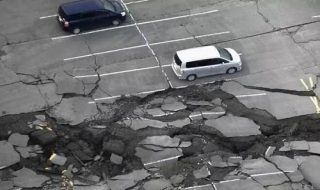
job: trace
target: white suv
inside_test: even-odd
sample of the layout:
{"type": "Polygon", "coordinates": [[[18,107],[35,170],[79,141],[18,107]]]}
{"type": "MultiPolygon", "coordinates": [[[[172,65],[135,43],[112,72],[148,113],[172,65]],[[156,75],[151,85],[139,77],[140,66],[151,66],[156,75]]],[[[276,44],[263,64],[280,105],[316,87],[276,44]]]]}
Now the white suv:
{"type": "Polygon", "coordinates": [[[197,77],[201,77],[219,74],[225,74],[223,73],[231,74],[241,70],[242,68],[242,63],[239,54],[234,50],[230,48],[223,48],[212,46],[203,46],[205,47],[200,47],[188,49],[177,51],[174,56],[172,66],[173,70],[179,79],[185,79],[189,81],[194,81],[197,77]]]}

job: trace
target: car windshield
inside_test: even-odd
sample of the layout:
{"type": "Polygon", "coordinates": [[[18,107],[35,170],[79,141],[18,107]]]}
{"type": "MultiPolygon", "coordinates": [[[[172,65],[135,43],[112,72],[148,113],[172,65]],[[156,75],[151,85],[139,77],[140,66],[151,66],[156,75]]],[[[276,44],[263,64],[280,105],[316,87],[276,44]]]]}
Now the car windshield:
{"type": "Polygon", "coordinates": [[[226,49],[218,47],[216,47],[218,51],[219,52],[221,57],[227,59],[228,60],[232,60],[232,56],[231,55],[226,49]]]}
{"type": "Polygon", "coordinates": [[[105,9],[110,10],[110,11],[115,12],[115,8],[109,1],[105,0],[99,0],[103,5],[105,9]]]}

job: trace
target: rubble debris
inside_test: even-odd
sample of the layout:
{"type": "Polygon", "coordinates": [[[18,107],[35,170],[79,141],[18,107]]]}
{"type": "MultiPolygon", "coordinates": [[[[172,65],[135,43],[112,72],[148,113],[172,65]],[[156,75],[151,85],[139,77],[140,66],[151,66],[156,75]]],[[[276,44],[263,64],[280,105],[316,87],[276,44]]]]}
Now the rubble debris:
{"type": "Polygon", "coordinates": [[[294,172],[290,172],[286,174],[290,179],[290,181],[295,182],[299,182],[303,180],[304,178],[304,177],[300,171],[298,170],[294,172]]]}
{"type": "Polygon", "coordinates": [[[180,174],[176,175],[174,175],[170,177],[170,181],[173,186],[176,187],[180,185],[178,184],[181,184],[184,180],[186,177],[180,174]]]}
{"type": "Polygon", "coordinates": [[[216,119],[220,117],[225,114],[225,111],[223,110],[221,110],[217,108],[214,109],[210,111],[202,111],[201,113],[204,119],[216,119]]]}
{"type": "Polygon", "coordinates": [[[196,179],[205,178],[209,176],[210,174],[210,173],[207,166],[204,166],[198,170],[193,171],[193,174],[196,179]]]}
{"type": "Polygon", "coordinates": [[[294,156],[294,160],[297,162],[299,166],[309,157],[305,156],[294,156]]]}
{"type": "Polygon", "coordinates": [[[141,119],[134,119],[124,120],[124,123],[131,128],[135,130],[137,130],[148,127],[162,128],[167,127],[167,123],[156,120],[154,120],[139,118],[141,119]]]}
{"type": "Polygon", "coordinates": [[[46,126],[49,124],[47,122],[39,120],[36,120],[32,122],[32,126],[35,127],[33,126],[38,126],[43,127],[41,126],[46,126]]]}
{"type": "Polygon", "coordinates": [[[240,164],[242,162],[243,158],[238,156],[234,156],[232,157],[228,157],[227,162],[228,164],[232,163],[230,164],[240,164]]]}
{"type": "Polygon", "coordinates": [[[320,142],[308,142],[309,148],[308,152],[311,153],[316,154],[320,154],[320,142]]]}
{"type": "Polygon", "coordinates": [[[181,128],[191,123],[189,118],[184,118],[186,119],[182,119],[171,122],[168,122],[168,126],[169,125],[173,126],[177,128],[181,128]]]}
{"type": "Polygon", "coordinates": [[[57,138],[57,136],[55,132],[54,131],[46,130],[41,130],[39,131],[34,131],[31,135],[31,137],[42,145],[46,145],[51,143],[55,141],[57,138]]]}
{"type": "Polygon", "coordinates": [[[262,158],[257,158],[259,159],[254,159],[244,160],[241,164],[241,172],[250,175],[267,173],[275,173],[280,172],[275,166],[275,165],[269,162],[262,158]]]}
{"type": "Polygon", "coordinates": [[[20,156],[14,149],[12,144],[6,141],[0,141],[0,169],[7,167],[20,162],[20,156]]]}
{"type": "Polygon", "coordinates": [[[293,159],[291,159],[285,156],[275,155],[268,158],[268,160],[277,165],[277,166],[281,171],[288,172],[295,172],[297,170],[298,166],[297,162],[293,159]]]}
{"type": "Polygon", "coordinates": [[[207,101],[187,101],[186,103],[187,105],[200,106],[213,106],[213,104],[207,101]]]}
{"type": "Polygon", "coordinates": [[[276,147],[270,146],[269,146],[265,153],[265,157],[270,157],[273,153],[275,151],[276,147]]]}
{"type": "MultiPolygon", "coordinates": [[[[177,99],[175,97],[169,96],[164,99],[163,100],[162,104],[171,104],[177,102],[177,99]]],[[[158,101],[160,102],[160,98],[158,101]]]]}
{"type": "Polygon", "coordinates": [[[106,151],[120,155],[124,152],[125,145],[123,141],[119,140],[110,140],[108,141],[103,143],[103,150],[106,151]]]}
{"type": "Polygon", "coordinates": [[[223,101],[219,98],[217,98],[213,100],[212,99],[211,103],[216,105],[221,106],[222,102],[223,101]]]}
{"type": "Polygon", "coordinates": [[[111,162],[119,165],[122,164],[123,157],[122,159],[122,157],[112,153],[110,159],[111,162]]]}
{"type": "Polygon", "coordinates": [[[135,155],[139,157],[146,168],[155,167],[160,167],[164,165],[167,165],[171,163],[176,162],[179,157],[182,156],[182,150],[180,150],[176,148],[166,148],[161,151],[156,151],[156,152],[152,150],[147,150],[143,148],[138,147],[137,146],[135,155]]]}
{"type": "Polygon", "coordinates": [[[192,112],[189,116],[190,119],[194,121],[197,120],[203,120],[203,117],[201,112],[199,111],[194,111],[196,112],[192,112]]]}
{"type": "Polygon", "coordinates": [[[9,190],[13,189],[13,182],[11,181],[0,181],[0,186],[1,190],[9,190]]]}
{"type": "Polygon", "coordinates": [[[214,184],[216,189],[221,190],[219,189],[225,190],[229,189],[246,190],[265,190],[265,188],[260,184],[254,180],[250,178],[246,178],[248,179],[236,180],[231,180],[227,182],[222,183],[218,183],[214,184]]]}
{"type": "Polygon", "coordinates": [[[320,174],[320,157],[318,156],[308,156],[306,160],[301,164],[299,168],[301,171],[305,179],[310,182],[315,189],[320,189],[320,182],[319,178],[320,174]]]}
{"type": "Polygon", "coordinates": [[[29,136],[27,135],[22,135],[18,133],[15,133],[11,134],[8,140],[8,142],[9,142],[13,145],[22,147],[26,147],[28,143],[29,139],[29,136]]]}
{"type": "Polygon", "coordinates": [[[228,163],[223,161],[222,157],[219,155],[215,155],[217,156],[213,156],[210,158],[210,162],[209,164],[214,167],[219,167],[223,168],[225,167],[229,167],[228,163]]]}
{"type": "Polygon", "coordinates": [[[109,180],[107,180],[107,185],[109,186],[110,190],[125,190],[136,185],[138,182],[146,178],[151,175],[147,172],[148,171],[141,169],[143,170],[135,170],[132,172],[128,174],[122,175],[120,175],[113,177],[109,180]]]}
{"type": "Polygon", "coordinates": [[[261,133],[259,130],[260,127],[252,121],[246,118],[229,115],[217,119],[205,121],[205,125],[212,127],[216,129],[222,133],[225,137],[239,137],[243,136],[260,135],[261,133]]]}
{"type": "Polygon", "coordinates": [[[290,145],[291,150],[309,150],[309,146],[307,142],[308,141],[292,141],[291,140],[290,145]]]}
{"type": "Polygon", "coordinates": [[[43,153],[42,148],[38,145],[34,145],[36,146],[20,147],[15,147],[16,151],[20,153],[21,157],[26,158],[38,156],[36,155],[39,154],[43,153]]]}
{"type": "Polygon", "coordinates": [[[43,175],[39,175],[37,174],[33,171],[27,168],[22,168],[22,169],[12,173],[12,175],[17,176],[12,178],[12,179],[14,186],[17,186],[23,188],[42,187],[42,184],[49,180],[50,180],[50,178],[43,175]]]}
{"type": "Polygon", "coordinates": [[[164,113],[160,108],[155,108],[151,109],[147,109],[146,112],[146,113],[154,117],[158,117],[166,115],[165,111],[164,113]]]}
{"type": "Polygon", "coordinates": [[[49,159],[52,163],[58,165],[62,166],[66,163],[67,159],[66,157],[59,155],[58,155],[54,153],[53,153],[49,159]]]}
{"type": "Polygon", "coordinates": [[[179,102],[176,102],[172,103],[164,104],[161,106],[162,110],[169,111],[173,111],[175,112],[186,109],[186,107],[183,103],[179,102]]]}
{"type": "Polygon", "coordinates": [[[257,175],[251,175],[252,179],[253,179],[259,183],[260,184],[264,186],[277,185],[284,184],[282,183],[290,181],[287,176],[283,173],[282,172],[278,172],[276,173],[272,173],[264,175],[260,175],[256,174],[257,175]]]}
{"type": "Polygon", "coordinates": [[[170,181],[163,178],[160,179],[153,179],[149,181],[146,182],[143,186],[144,189],[149,190],[169,190],[174,188],[171,185],[170,181]]]}
{"type": "Polygon", "coordinates": [[[178,147],[180,143],[180,139],[175,137],[173,138],[172,138],[168,136],[165,135],[161,136],[154,136],[148,137],[145,139],[139,142],[139,144],[144,145],[156,145],[162,147],[178,147]]]}
{"type": "Polygon", "coordinates": [[[45,115],[35,115],[35,117],[38,121],[39,120],[43,122],[46,122],[46,118],[45,115]]]}

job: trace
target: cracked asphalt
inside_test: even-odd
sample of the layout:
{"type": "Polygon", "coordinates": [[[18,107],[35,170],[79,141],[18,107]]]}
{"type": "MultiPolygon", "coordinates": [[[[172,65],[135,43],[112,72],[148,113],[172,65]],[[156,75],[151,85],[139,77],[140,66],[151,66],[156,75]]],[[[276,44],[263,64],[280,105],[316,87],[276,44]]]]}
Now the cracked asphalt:
{"type": "Polygon", "coordinates": [[[63,32],[57,23],[55,15],[59,4],[70,0],[44,2],[40,1],[1,0],[0,8],[0,189],[26,188],[33,189],[59,189],[63,188],[80,189],[137,189],[141,190],[176,189],[223,190],[240,189],[275,190],[279,189],[298,190],[320,189],[318,177],[320,173],[319,104],[320,89],[318,85],[320,70],[318,64],[320,60],[320,2],[312,0],[180,0],[165,1],[157,0],[134,1],[124,0],[128,13],[127,21],[118,27],[110,27],[74,35],[63,32]],[[200,78],[191,82],[177,79],[170,65],[174,54],[178,50],[207,45],[214,45],[233,48],[240,53],[244,70],[231,75],[222,75],[200,78]],[[33,184],[25,174],[32,174],[33,184]]]}

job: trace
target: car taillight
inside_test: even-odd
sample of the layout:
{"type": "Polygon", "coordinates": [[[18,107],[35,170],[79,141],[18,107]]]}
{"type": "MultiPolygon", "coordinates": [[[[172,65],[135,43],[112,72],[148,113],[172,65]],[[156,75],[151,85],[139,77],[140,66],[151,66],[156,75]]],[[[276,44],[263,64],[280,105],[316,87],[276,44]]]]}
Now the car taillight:
{"type": "Polygon", "coordinates": [[[64,21],[64,27],[69,27],[69,23],[66,21],[64,21]]]}

